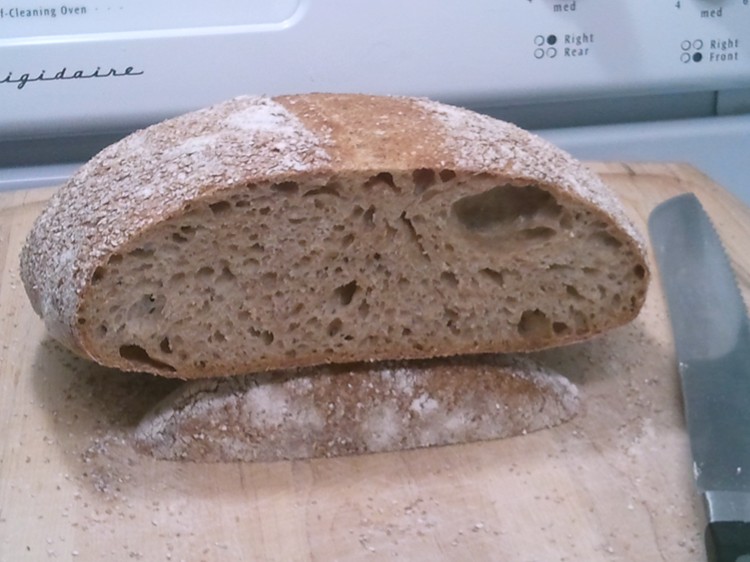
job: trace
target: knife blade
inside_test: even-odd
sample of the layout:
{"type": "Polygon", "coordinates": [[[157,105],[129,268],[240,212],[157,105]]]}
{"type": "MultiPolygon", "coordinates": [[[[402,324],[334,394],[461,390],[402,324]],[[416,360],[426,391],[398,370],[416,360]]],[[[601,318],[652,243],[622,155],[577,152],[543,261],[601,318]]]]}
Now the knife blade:
{"type": "Polygon", "coordinates": [[[708,522],[705,534],[707,557],[710,562],[750,562],[750,326],[744,301],[736,283],[734,272],[713,224],[695,195],[685,194],[666,201],[655,208],[649,218],[648,227],[672,326],[696,484],[704,499],[708,522]]]}

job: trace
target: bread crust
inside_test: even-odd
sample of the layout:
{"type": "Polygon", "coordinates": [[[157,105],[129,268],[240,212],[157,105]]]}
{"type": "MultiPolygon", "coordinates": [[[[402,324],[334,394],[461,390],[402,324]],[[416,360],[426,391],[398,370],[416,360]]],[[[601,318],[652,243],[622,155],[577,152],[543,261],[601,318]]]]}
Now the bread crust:
{"type": "MultiPolygon", "coordinates": [[[[309,94],[271,98],[244,96],[146,128],[103,150],[82,168],[57,192],[31,230],[21,255],[21,275],[34,310],[44,319],[50,334],[78,354],[126,370],[143,370],[129,361],[103,357],[86,335],[80,312],[97,270],[116,252],[153,227],[188,210],[194,203],[220,197],[221,193],[252,184],[265,186],[286,181],[303,182],[367,170],[400,170],[406,173],[425,168],[471,174],[486,174],[525,184],[537,184],[560,200],[589,206],[638,260],[643,272],[643,285],[630,312],[614,320],[619,325],[635,317],[643,302],[649,277],[642,238],[601,180],[563,151],[518,127],[472,112],[423,99],[342,94],[309,94]]],[[[176,376],[221,376],[209,369],[201,372],[179,372],[176,376]]],[[[268,362],[261,369],[281,368],[292,365],[268,362]]],[[[565,343],[577,340],[574,336],[559,340],[565,343]]],[[[329,357],[330,362],[352,358],[329,357]]],[[[510,351],[498,348],[473,351],[510,351]]]]}
{"type": "Polygon", "coordinates": [[[136,449],[160,459],[205,462],[272,461],[395,451],[511,437],[555,426],[576,416],[580,402],[577,388],[561,375],[528,358],[487,355],[456,358],[318,367],[259,375],[186,382],[143,417],[133,436],[136,449]]]}

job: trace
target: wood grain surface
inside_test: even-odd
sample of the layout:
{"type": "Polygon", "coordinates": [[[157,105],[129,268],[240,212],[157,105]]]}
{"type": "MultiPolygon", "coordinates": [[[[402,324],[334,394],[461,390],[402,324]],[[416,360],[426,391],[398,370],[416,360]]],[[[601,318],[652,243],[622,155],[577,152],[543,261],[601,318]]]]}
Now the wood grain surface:
{"type": "MultiPolygon", "coordinates": [[[[18,276],[18,255],[26,233],[52,190],[0,193],[0,552],[0,560],[314,561],[435,560],[582,561],[703,561],[703,510],[693,482],[671,336],[657,274],[653,281],[645,309],[634,323],[588,343],[537,354],[542,361],[557,368],[578,385],[583,397],[581,414],[572,421],[556,428],[506,440],[389,454],[265,464],[199,464],[158,461],[140,456],[128,446],[128,435],[141,414],[179,382],[116,372],[77,359],[48,338],[42,324],[31,309],[18,276]]],[[[712,216],[730,254],[746,298],[750,284],[750,210],[699,172],[683,164],[591,164],[618,193],[645,235],[645,220],[656,203],[685,191],[694,191],[712,216]]]]}

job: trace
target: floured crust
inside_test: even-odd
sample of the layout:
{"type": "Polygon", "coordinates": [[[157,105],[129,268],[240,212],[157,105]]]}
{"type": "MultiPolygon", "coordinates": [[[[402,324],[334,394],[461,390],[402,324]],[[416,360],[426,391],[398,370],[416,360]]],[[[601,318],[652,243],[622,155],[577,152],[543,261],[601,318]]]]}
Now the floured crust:
{"type": "Polygon", "coordinates": [[[333,366],[249,376],[188,382],[168,397],[141,421],[134,436],[137,449],[161,459],[213,462],[238,461],[270,461],[393,451],[509,437],[557,425],[574,417],[579,407],[578,389],[565,378],[527,358],[515,358],[487,355],[438,360],[333,366]]]}
{"type": "MultiPolygon", "coordinates": [[[[80,312],[97,271],[113,254],[169,218],[184,215],[193,204],[213,200],[246,185],[268,186],[285,181],[306,182],[372,170],[411,171],[426,168],[462,174],[493,175],[548,190],[560,201],[591,207],[639,260],[644,285],[627,316],[619,312],[613,324],[623,324],[640,310],[648,281],[643,242],[617,202],[600,180],[568,155],[539,138],[509,124],[482,115],[422,99],[328,94],[314,94],[273,98],[242,97],[143,129],[106,149],[81,168],[55,196],[32,229],[21,256],[21,272],[30,300],[53,336],[78,353],[103,363],[133,371],[141,367],[115,357],[105,357],[87,337],[80,312]]],[[[221,374],[193,369],[170,376],[198,377],[221,374]]],[[[286,366],[267,361],[258,370],[286,366]]],[[[477,348],[473,351],[510,351],[502,348],[477,348]]],[[[445,354],[468,351],[447,348],[445,354]]],[[[355,359],[331,356],[328,361],[355,359]]],[[[569,336],[563,342],[575,341],[576,337],[569,336]]],[[[170,374],[155,368],[152,372],[170,374]]]]}

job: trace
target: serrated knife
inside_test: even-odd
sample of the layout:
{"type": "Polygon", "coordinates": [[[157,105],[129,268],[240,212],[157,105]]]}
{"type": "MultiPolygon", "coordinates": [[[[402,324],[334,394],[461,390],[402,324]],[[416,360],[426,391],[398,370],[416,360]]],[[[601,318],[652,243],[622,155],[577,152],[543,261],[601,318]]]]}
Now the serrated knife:
{"type": "Polygon", "coordinates": [[[704,497],[708,521],[705,535],[707,556],[710,562],[750,562],[750,333],[747,311],[722,243],[709,218],[695,195],[683,194],[658,205],[649,216],[649,231],[666,299],[673,332],[697,487],[704,497]]]}

